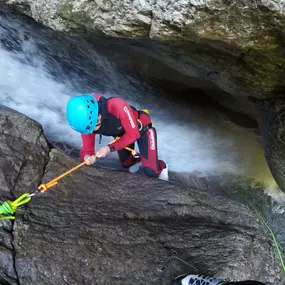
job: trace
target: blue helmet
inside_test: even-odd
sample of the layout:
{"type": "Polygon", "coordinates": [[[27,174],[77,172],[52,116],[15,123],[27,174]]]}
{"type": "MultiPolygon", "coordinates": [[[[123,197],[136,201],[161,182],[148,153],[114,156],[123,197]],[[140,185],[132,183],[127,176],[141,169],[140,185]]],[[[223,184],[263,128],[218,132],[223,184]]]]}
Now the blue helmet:
{"type": "Polygon", "coordinates": [[[76,131],[85,134],[90,134],[94,129],[97,123],[98,113],[98,103],[96,99],[90,94],[82,94],[84,95],[77,96],[70,99],[67,105],[66,110],[66,116],[70,126],[76,131]]]}

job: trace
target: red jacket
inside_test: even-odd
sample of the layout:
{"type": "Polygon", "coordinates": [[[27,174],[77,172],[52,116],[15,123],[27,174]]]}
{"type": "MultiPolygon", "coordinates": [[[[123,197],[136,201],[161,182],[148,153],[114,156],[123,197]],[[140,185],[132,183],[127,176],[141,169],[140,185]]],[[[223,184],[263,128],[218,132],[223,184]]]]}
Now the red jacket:
{"type": "MultiPolygon", "coordinates": [[[[111,151],[117,151],[126,147],[136,141],[140,136],[137,120],[139,116],[137,110],[129,105],[127,102],[122,99],[117,97],[113,97],[108,99],[98,94],[93,94],[94,98],[98,101],[99,107],[99,112],[102,116],[102,124],[100,128],[96,133],[107,136],[120,137],[120,139],[113,143],[109,144],[111,151]]],[[[84,156],[88,154],[93,156],[95,153],[95,132],[87,135],[81,133],[82,143],[82,148],[80,153],[80,157],[83,162],[84,156]]]]}

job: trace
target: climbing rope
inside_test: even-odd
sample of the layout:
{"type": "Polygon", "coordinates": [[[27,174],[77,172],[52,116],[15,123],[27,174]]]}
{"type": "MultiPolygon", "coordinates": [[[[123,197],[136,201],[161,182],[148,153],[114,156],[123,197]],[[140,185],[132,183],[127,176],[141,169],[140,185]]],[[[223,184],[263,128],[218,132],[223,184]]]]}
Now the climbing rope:
{"type": "Polygon", "coordinates": [[[41,184],[38,188],[38,191],[36,189],[35,193],[37,192],[44,192],[48,189],[54,186],[58,183],[57,181],[79,168],[86,164],[86,162],[83,162],[69,170],[55,178],[49,182],[45,184],[41,184]]]}
{"type": "Polygon", "coordinates": [[[24,194],[19,197],[19,198],[14,201],[6,200],[0,207],[0,214],[2,214],[5,216],[0,217],[0,220],[13,219],[16,217],[12,216],[14,214],[18,207],[29,202],[31,199],[30,195],[27,193],[24,194]]]}
{"type": "Polygon", "coordinates": [[[31,200],[31,197],[40,192],[42,193],[46,191],[50,188],[54,186],[58,183],[57,181],[74,171],[79,168],[86,164],[86,162],[83,162],[78,165],[60,175],[52,180],[45,184],[41,184],[37,189],[30,194],[28,193],[23,194],[18,198],[14,201],[9,201],[11,200],[4,201],[0,207],[0,215],[0,220],[15,219],[14,215],[18,207],[27,203],[31,200]]]}
{"type": "MultiPolygon", "coordinates": [[[[135,158],[140,156],[135,150],[129,147],[127,147],[123,148],[129,151],[130,151],[133,156],[134,158],[135,156],[135,158]]],[[[120,137],[116,137],[113,141],[108,144],[109,145],[115,142],[120,139],[120,137]]]]}

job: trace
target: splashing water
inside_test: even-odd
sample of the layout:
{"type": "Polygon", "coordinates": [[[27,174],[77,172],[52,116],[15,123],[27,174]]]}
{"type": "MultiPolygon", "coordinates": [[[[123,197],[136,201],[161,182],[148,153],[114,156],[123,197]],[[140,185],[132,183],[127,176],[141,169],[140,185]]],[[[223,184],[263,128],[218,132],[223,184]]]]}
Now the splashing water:
{"type": "MultiPolygon", "coordinates": [[[[162,96],[157,96],[160,91],[155,89],[150,85],[142,86],[137,79],[119,72],[113,63],[105,57],[98,54],[84,42],[79,43],[73,39],[60,39],[47,29],[27,25],[13,16],[2,12],[0,18],[0,88],[1,96],[0,103],[21,112],[42,124],[46,134],[51,139],[68,143],[77,147],[81,145],[80,136],[69,127],[65,118],[65,107],[68,99],[79,93],[91,92],[100,93],[107,97],[114,96],[121,96],[136,108],[148,108],[158,132],[159,157],[168,162],[170,169],[177,172],[219,173],[227,172],[245,175],[257,176],[261,172],[260,179],[273,181],[265,160],[260,157],[262,149],[259,137],[252,132],[243,130],[224,120],[217,112],[206,107],[188,106],[168,100],[162,96]],[[258,164],[255,162],[258,155],[258,164]]],[[[103,143],[109,142],[112,138],[104,138],[103,143]]]]}

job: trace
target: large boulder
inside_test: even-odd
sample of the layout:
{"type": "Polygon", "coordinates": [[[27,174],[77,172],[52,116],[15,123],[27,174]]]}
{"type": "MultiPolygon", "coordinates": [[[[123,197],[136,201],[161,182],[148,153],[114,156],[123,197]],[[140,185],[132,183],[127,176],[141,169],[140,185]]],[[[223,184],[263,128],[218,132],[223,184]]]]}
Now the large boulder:
{"type": "MultiPolygon", "coordinates": [[[[21,284],[100,284],[168,284],[170,279],[186,269],[183,262],[170,262],[167,266],[163,265],[169,258],[178,257],[194,267],[187,270],[217,274],[236,280],[250,278],[265,281],[269,284],[280,282],[281,272],[273,246],[265,235],[262,227],[246,207],[223,198],[215,198],[201,191],[189,189],[155,179],[112,171],[84,167],[63,180],[54,188],[34,198],[24,215],[18,217],[14,228],[15,266],[21,284]],[[164,270],[158,271],[162,265],[164,270]]],[[[74,160],[57,151],[53,151],[43,181],[47,181],[77,164],[74,160]]]]}
{"type": "Polygon", "coordinates": [[[50,148],[44,136],[43,128],[35,121],[27,117],[22,114],[3,106],[0,106],[0,136],[1,140],[0,147],[0,155],[1,159],[0,170],[0,193],[8,196],[12,194],[16,196],[20,193],[31,191],[38,186],[44,171],[45,165],[48,160],[48,156],[50,148]]]}
{"type": "Polygon", "coordinates": [[[101,33],[109,36],[142,39],[145,41],[135,44],[136,48],[140,48],[140,53],[145,53],[161,61],[170,68],[188,77],[192,83],[194,78],[201,78],[209,81],[228,93],[237,96],[253,96],[261,98],[272,96],[281,96],[284,91],[284,4],[280,1],[271,0],[267,1],[218,1],[214,0],[184,1],[141,0],[133,1],[98,0],[94,1],[60,0],[53,1],[36,0],[0,0],[21,12],[32,17],[37,21],[56,30],[72,33],[101,33]]]}
{"type": "MultiPolygon", "coordinates": [[[[43,129],[39,124],[23,115],[14,111],[4,107],[0,107],[0,189],[1,201],[8,199],[14,200],[20,194],[30,192],[38,186],[44,171],[45,165],[48,160],[49,148],[46,140],[43,135],[43,129]]],[[[0,284],[19,284],[17,274],[15,270],[14,263],[13,232],[11,222],[1,222],[0,235],[1,239],[0,250],[0,284]]]]}
{"type": "MultiPolygon", "coordinates": [[[[280,284],[285,281],[279,263],[278,257],[270,237],[258,219],[243,205],[221,197],[213,197],[208,193],[176,185],[176,184],[132,174],[89,167],[83,167],[63,179],[55,186],[44,193],[37,194],[27,205],[18,209],[15,222],[2,222],[0,256],[0,279],[3,284],[132,284],[167,284],[177,274],[187,271],[222,275],[233,280],[256,279],[271,284],[280,284]]],[[[36,122],[2,107],[0,112],[2,165],[0,171],[1,195],[12,198],[26,192],[30,192],[41,183],[45,183],[78,163],[79,162],[56,150],[50,151],[41,128],[36,122]]]]}
{"type": "Polygon", "coordinates": [[[284,165],[285,157],[285,128],[284,124],[285,120],[285,99],[272,99],[274,98],[266,100],[256,100],[256,105],[258,117],[260,133],[261,133],[263,144],[265,156],[267,160],[268,164],[273,175],[280,188],[285,192],[285,163],[284,165]]]}

